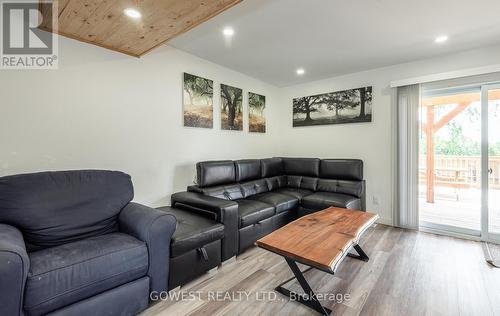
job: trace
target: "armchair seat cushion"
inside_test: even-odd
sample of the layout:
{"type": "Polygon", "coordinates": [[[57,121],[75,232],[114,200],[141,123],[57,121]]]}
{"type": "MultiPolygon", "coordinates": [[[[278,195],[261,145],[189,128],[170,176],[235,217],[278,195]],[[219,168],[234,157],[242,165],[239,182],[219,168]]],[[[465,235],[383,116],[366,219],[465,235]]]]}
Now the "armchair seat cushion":
{"type": "Polygon", "coordinates": [[[310,195],[305,196],[302,200],[302,206],[307,209],[315,210],[319,210],[327,208],[331,206],[338,207],[356,209],[361,209],[361,200],[354,196],[339,193],[325,192],[317,192],[310,195]]]}
{"type": "Polygon", "coordinates": [[[148,250],[145,243],[129,235],[121,233],[111,233],[33,252],[29,254],[31,266],[26,285],[24,307],[28,315],[41,315],[137,279],[146,275],[148,268],[148,250]]]}
{"type": "Polygon", "coordinates": [[[252,225],[258,223],[258,222],[271,217],[275,214],[275,207],[273,206],[259,201],[247,199],[242,199],[234,201],[238,204],[239,220],[239,224],[240,228],[252,225]]]}
{"type": "Polygon", "coordinates": [[[289,195],[295,197],[300,201],[306,196],[314,193],[313,191],[305,189],[291,188],[284,188],[274,191],[274,192],[282,194],[289,195]]]}
{"type": "Polygon", "coordinates": [[[177,219],[176,229],[171,239],[171,257],[176,257],[194,249],[200,248],[210,243],[224,238],[224,226],[221,224],[205,216],[187,211],[170,207],[162,207],[158,209],[172,215],[177,219]]]}
{"type": "Polygon", "coordinates": [[[293,209],[297,208],[299,203],[299,199],[291,195],[288,195],[275,192],[266,192],[268,193],[263,193],[252,196],[247,199],[256,200],[268,204],[273,205],[276,209],[276,213],[281,213],[293,209]]]}

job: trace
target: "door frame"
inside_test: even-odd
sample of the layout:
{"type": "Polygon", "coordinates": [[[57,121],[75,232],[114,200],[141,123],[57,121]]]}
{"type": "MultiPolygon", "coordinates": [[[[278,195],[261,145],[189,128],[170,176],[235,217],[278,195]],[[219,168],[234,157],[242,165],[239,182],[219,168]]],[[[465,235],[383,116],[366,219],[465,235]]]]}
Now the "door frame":
{"type": "Polygon", "coordinates": [[[476,91],[480,92],[481,116],[481,203],[480,226],[480,230],[476,230],[422,221],[419,218],[419,227],[424,230],[430,230],[434,232],[474,239],[478,238],[482,241],[500,243],[500,234],[489,232],[489,147],[489,124],[488,109],[489,105],[488,92],[492,90],[500,89],[500,82],[493,83],[489,82],[482,84],[475,84],[460,86],[456,87],[456,91],[462,90],[467,91],[471,91],[477,89],[476,91]]]}
{"type": "MultiPolygon", "coordinates": [[[[482,232],[483,216],[482,201],[483,197],[482,190],[480,201],[481,205],[480,212],[480,224],[479,229],[474,229],[449,225],[423,221],[419,217],[419,230],[462,238],[477,240],[482,240],[483,236],[482,232]]],[[[425,95],[427,96],[442,95],[446,95],[451,92],[456,93],[476,93],[480,94],[480,102],[482,102],[482,95],[483,92],[481,84],[469,84],[467,85],[462,85],[434,90],[432,93],[425,95]]],[[[481,147],[483,144],[483,137],[481,133],[481,147]]],[[[482,117],[481,119],[481,126],[483,126],[482,117]]],[[[482,103],[481,104],[481,116],[482,114],[482,103]]],[[[420,144],[416,145],[420,147],[420,144]]],[[[418,172],[416,176],[418,177],[418,172]]]]}
{"type": "Polygon", "coordinates": [[[489,242],[491,241],[500,242],[500,234],[489,232],[489,149],[489,122],[488,109],[489,105],[488,92],[492,90],[500,89],[500,83],[490,84],[481,85],[481,240],[489,242]]]}

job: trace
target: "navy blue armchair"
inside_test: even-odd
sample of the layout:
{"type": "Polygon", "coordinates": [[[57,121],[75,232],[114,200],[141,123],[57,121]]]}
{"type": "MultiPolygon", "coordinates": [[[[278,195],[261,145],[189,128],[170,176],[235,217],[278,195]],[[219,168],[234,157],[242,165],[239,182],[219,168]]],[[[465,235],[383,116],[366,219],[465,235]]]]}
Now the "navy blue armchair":
{"type": "Polygon", "coordinates": [[[129,175],[113,171],[85,170],[78,171],[46,172],[11,176],[0,178],[0,315],[131,315],[139,313],[148,306],[150,291],[167,291],[168,285],[170,240],[177,222],[173,216],[133,202],[133,186],[129,175]]]}

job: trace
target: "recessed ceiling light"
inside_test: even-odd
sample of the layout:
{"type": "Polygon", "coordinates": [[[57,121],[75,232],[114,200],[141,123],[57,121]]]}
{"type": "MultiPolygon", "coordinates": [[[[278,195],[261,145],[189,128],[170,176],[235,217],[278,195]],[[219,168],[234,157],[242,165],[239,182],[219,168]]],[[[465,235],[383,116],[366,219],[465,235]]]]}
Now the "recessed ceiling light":
{"type": "Polygon", "coordinates": [[[229,37],[234,35],[235,32],[233,28],[229,27],[227,27],[223,29],[223,33],[224,35],[229,37]]]}
{"type": "Polygon", "coordinates": [[[124,14],[131,18],[137,19],[141,17],[142,16],[140,12],[137,10],[132,8],[128,8],[124,10],[124,14]]]}
{"type": "Polygon", "coordinates": [[[446,35],[442,35],[437,37],[436,36],[435,42],[438,43],[443,43],[447,41],[448,40],[448,36],[446,35]]]}
{"type": "Polygon", "coordinates": [[[302,68],[300,68],[296,70],[297,75],[304,75],[305,74],[305,70],[302,68]]]}

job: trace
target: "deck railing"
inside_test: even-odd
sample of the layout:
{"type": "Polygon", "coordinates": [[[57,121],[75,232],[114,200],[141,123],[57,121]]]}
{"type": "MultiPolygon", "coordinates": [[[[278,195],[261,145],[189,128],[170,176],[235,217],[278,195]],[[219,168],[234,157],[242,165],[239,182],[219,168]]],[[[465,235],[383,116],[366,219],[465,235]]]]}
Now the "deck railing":
{"type": "MultiPolygon", "coordinates": [[[[480,188],[481,184],[481,158],[478,156],[458,156],[436,155],[434,156],[435,176],[435,185],[438,186],[463,187],[471,187],[480,188]]],[[[489,174],[489,179],[490,189],[500,189],[500,156],[489,156],[489,167],[491,171],[489,174]]],[[[419,160],[419,176],[421,184],[426,182],[426,155],[420,155],[419,160]]]]}

